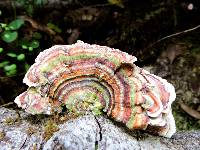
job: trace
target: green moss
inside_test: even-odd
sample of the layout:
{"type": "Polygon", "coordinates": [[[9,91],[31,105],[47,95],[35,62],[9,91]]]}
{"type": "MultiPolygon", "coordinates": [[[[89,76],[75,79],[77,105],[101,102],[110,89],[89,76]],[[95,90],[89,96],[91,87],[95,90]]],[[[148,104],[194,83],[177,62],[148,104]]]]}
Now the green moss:
{"type": "Polygon", "coordinates": [[[173,109],[173,115],[175,119],[177,130],[199,130],[200,128],[200,122],[196,119],[194,119],[194,118],[190,116],[181,109],[178,107],[174,106],[173,109]]]}
{"type": "Polygon", "coordinates": [[[0,131],[0,140],[3,140],[5,136],[6,135],[4,131],[0,131]]]}
{"type": "Polygon", "coordinates": [[[52,137],[54,133],[58,131],[59,129],[59,128],[56,123],[52,120],[48,120],[45,124],[43,128],[44,130],[44,132],[43,137],[45,141],[46,141],[52,137]]]}
{"type": "Polygon", "coordinates": [[[36,132],[36,129],[32,128],[34,127],[29,127],[26,131],[27,134],[31,136],[33,134],[36,132]]]}
{"type": "Polygon", "coordinates": [[[69,112],[74,113],[74,114],[79,116],[84,114],[88,111],[90,111],[95,115],[100,115],[102,112],[103,107],[101,103],[100,104],[99,99],[97,95],[97,94],[91,91],[86,89],[78,92],[72,95],[70,95],[68,100],[66,104],[65,105],[69,112]]]}
{"type": "Polygon", "coordinates": [[[4,122],[6,125],[13,125],[16,121],[16,120],[10,117],[9,117],[5,119],[4,122]]]}
{"type": "Polygon", "coordinates": [[[97,101],[96,101],[93,103],[94,104],[90,106],[90,107],[92,111],[95,116],[103,114],[102,113],[102,111],[103,107],[101,103],[97,101]]]}

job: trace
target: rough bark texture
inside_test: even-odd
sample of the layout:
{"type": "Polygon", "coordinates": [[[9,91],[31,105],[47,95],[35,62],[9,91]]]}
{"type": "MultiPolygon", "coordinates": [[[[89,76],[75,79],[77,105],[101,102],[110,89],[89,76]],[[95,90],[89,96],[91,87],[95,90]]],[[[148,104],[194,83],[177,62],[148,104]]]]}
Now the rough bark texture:
{"type": "Polygon", "coordinates": [[[80,117],[76,119],[69,120],[62,124],[58,125],[59,130],[52,135],[46,142],[44,139],[44,124],[49,118],[45,116],[32,116],[26,113],[19,111],[18,114],[15,110],[11,110],[6,108],[0,108],[0,150],[10,150],[8,149],[16,150],[33,150],[37,149],[50,150],[65,150],[63,149],[72,150],[92,150],[96,149],[103,150],[107,149],[112,150],[120,150],[124,149],[129,150],[147,150],[151,149],[158,150],[179,150],[183,149],[192,150],[199,149],[200,141],[200,131],[186,132],[178,132],[170,139],[154,136],[148,134],[135,131],[133,132],[128,131],[124,128],[117,124],[102,116],[96,117],[92,115],[88,115],[80,117]]]}

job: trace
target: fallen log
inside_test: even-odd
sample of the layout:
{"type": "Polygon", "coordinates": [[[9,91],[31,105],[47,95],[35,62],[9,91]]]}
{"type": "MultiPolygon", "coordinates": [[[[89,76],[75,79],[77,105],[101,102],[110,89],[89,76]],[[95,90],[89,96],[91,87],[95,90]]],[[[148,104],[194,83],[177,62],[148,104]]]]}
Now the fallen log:
{"type": "MultiPolygon", "coordinates": [[[[48,139],[44,137],[47,127],[46,129],[44,123],[50,119],[50,118],[46,116],[36,116],[28,114],[22,111],[18,111],[2,107],[0,110],[0,149],[3,150],[9,150],[7,149],[18,150],[40,149],[47,150],[63,149],[72,150],[92,150],[97,149],[102,150],[106,149],[113,150],[120,149],[133,150],[131,149],[140,150],[145,150],[149,149],[160,150],[179,150],[183,149],[190,150],[194,150],[199,149],[200,141],[200,132],[196,131],[178,132],[170,138],[171,139],[157,136],[149,135],[149,134],[137,131],[128,131],[123,127],[111,121],[103,116],[96,117],[91,114],[79,117],[75,119],[71,119],[61,124],[56,125],[58,128],[48,139]]],[[[49,127],[48,130],[52,130],[49,127]]]]}

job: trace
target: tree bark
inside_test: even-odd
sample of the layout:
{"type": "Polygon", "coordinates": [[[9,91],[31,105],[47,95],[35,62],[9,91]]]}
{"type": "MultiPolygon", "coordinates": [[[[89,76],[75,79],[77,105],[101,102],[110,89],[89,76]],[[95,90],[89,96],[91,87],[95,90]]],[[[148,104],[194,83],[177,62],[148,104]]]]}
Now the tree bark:
{"type": "Polygon", "coordinates": [[[107,149],[112,150],[122,149],[131,150],[147,150],[151,149],[158,150],[177,150],[186,149],[190,150],[195,149],[199,149],[200,141],[200,131],[182,132],[178,132],[170,139],[162,137],[154,136],[144,133],[137,131],[129,131],[125,128],[118,125],[114,123],[107,118],[103,116],[96,117],[91,114],[79,117],[78,118],[69,120],[62,124],[58,124],[58,131],[55,131],[49,139],[46,139],[44,135],[47,129],[45,129],[45,122],[50,118],[42,115],[33,116],[21,111],[18,111],[5,108],[0,108],[0,150],[6,150],[10,149],[15,150],[29,150],[33,149],[54,150],[58,149],[77,150],[95,150],[93,149],[103,150],[107,149]]]}

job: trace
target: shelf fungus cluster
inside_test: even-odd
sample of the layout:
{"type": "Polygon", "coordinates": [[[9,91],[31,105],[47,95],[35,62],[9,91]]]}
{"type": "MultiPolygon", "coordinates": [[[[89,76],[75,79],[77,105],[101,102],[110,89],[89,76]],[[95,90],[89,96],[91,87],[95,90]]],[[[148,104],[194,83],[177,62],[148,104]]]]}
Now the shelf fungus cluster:
{"type": "Polygon", "coordinates": [[[119,50],[104,46],[92,45],[79,41],[72,45],[58,45],[44,51],[39,54],[34,63],[30,68],[25,76],[23,82],[29,86],[28,90],[16,97],[15,102],[20,107],[21,107],[31,114],[51,114],[54,112],[61,112],[64,105],[69,110],[77,109],[83,107],[86,109],[99,113],[98,110],[101,110],[107,114],[111,118],[126,125],[130,130],[139,129],[148,131],[161,136],[170,137],[175,133],[175,122],[171,110],[171,104],[176,98],[174,87],[164,79],[154,75],[133,64],[137,59],[137,58],[119,50]]]}

